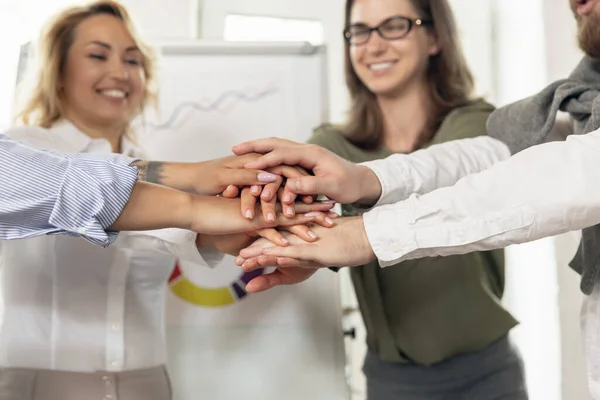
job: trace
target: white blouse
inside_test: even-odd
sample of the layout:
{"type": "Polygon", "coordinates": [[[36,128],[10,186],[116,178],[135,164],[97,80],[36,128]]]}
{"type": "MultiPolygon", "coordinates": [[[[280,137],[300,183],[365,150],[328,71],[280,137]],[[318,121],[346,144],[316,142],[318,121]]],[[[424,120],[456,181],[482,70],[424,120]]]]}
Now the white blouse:
{"type": "MultiPolygon", "coordinates": [[[[0,276],[2,309],[0,335],[0,367],[15,367],[64,370],[82,372],[105,371],[120,371],[157,366],[166,363],[164,325],[164,298],[167,281],[176,261],[176,256],[201,265],[207,264],[195,247],[196,233],[177,229],[146,232],[122,232],[113,245],[106,249],[96,246],[81,238],[56,235],[0,242],[0,276]]],[[[11,137],[39,148],[65,152],[111,153],[110,143],[103,139],[91,139],[68,122],[62,122],[48,130],[35,127],[24,127],[13,130],[11,137]]],[[[123,154],[138,158],[141,152],[129,141],[122,140],[123,154]]]]}

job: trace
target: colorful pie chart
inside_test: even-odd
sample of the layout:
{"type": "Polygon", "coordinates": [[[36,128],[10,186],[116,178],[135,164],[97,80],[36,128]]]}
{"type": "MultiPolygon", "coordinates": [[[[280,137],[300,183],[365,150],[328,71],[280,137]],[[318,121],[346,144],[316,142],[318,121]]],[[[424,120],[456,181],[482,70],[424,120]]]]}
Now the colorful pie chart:
{"type": "Polygon", "coordinates": [[[204,287],[199,285],[187,278],[180,268],[179,264],[176,264],[172,273],[169,279],[169,285],[171,290],[176,296],[185,301],[192,304],[203,307],[219,307],[229,305],[241,300],[248,295],[245,289],[246,284],[254,278],[263,274],[264,269],[258,269],[253,271],[240,274],[237,279],[227,285],[219,287],[204,287]]]}

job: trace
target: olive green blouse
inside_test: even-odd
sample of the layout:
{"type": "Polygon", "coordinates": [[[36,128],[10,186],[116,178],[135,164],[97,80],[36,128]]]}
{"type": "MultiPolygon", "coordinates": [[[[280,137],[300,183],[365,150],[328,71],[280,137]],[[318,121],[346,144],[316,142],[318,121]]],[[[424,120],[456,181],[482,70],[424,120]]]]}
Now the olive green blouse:
{"type": "MultiPolygon", "coordinates": [[[[385,361],[410,362],[422,365],[431,365],[458,354],[480,350],[506,334],[517,322],[502,306],[500,301],[504,288],[504,259],[502,250],[488,252],[477,252],[461,255],[426,258],[406,261],[382,269],[376,261],[351,269],[351,275],[367,332],[367,343],[369,350],[377,354],[385,361]]],[[[476,137],[486,133],[485,124],[488,116],[493,110],[493,106],[481,100],[477,100],[463,107],[457,108],[449,113],[428,145],[464,138],[476,137]]],[[[340,127],[327,124],[317,128],[309,142],[320,145],[347,159],[358,163],[386,157],[394,153],[384,147],[369,152],[358,148],[345,138],[340,127]]],[[[362,211],[347,205],[342,207],[344,215],[357,215],[362,211]]]]}

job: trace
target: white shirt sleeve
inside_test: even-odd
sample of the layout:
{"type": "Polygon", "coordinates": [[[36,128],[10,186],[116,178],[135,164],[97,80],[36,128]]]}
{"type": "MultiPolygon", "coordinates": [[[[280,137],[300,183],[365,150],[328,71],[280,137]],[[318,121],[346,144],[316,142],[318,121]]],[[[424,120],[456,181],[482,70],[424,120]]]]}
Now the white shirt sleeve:
{"type": "Polygon", "coordinates": [[[447,142],[408,154],[395,154],[384,159],[366,162],[361,164],[370,168],[377,176],[381,183],[382,193],[377,205],[394,203],[405,199],[413,193],[424,194],[439,188],[453,185],[461,178],[469,174],[483,171],[498,162],[510,158],[510,151],[506,145],[500,141],[487,136],[464,139],[447,142]]]}
{"type": "Polygon", "coordinates": [[[127,232],[128,241],[127,246],[134,249],[154,250],[170,254],[178,259],[198,265],[213,268],[217,266],[224,258],[224,254],[212,248],[200,248],[196,247],[196,241],[197,233],[188,230],[173,228],[168,229],[154,230],[145,231],[127,232]]]}
{"type": "Polygon", "coordinates": [[[600,223],[600,130],[584,135],[569,136],[565,142],[552,142],[529,148],[504,161],[498,163],[489,169],[463,178],[453,186],[439,189],[424,195],[413,195],[406,200],[395,204],[377,207],[364,214],[365,229],[373,249],[382,266],[389,266],[404,260],[429,256],[460,254],[480,250],[500,248],[594,225],[600,223]]]}

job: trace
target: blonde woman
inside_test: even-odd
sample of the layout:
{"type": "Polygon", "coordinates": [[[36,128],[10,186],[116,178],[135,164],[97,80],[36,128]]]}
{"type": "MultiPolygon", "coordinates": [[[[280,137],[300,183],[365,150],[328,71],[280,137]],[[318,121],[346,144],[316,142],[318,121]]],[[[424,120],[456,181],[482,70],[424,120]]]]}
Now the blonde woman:
{"type": "MultiPolygon", "coordinates": [[[[103,249],[82,239],[55,235],[2,243],[0,258],[3,310],[0,338],[0,398],[4,400],[71,400],[92,399],[119,400],[164,400],[172,397],[165,363],[166,359],[163,323],[163,293],[176,256],[201,264],[206,262],[195,247],[200,245],[233,252],[254,240],[251,234],[240,234],[221,241],[181,229],[147,233],[123,232],[109,249],[103,249]]],[[[151,51],[137,36],[125,9],[113,1],[100,1],[89,5],[69,8],[56,16],[43,34],[39,54],[41,65],[37,83],[20,116],[26,126],[10,131],[11,136],[36,147],[70,153],[122,154],[140,159],[140,150],[129,138],[130,123],[152,100],[153,67],[151,51]]],[[[257,214],[252,221],[233,211],[240,208],[240,200],[195,196],[201,200],[193,211],[205,225],[199,230],[211,233],[244,232],[281,224],[299,224],[315,218],[307,214],[289,218],[256,209],[257,214]]],[[[213,183],[192,182],[185,165],[138,162],[140,178],[187,190],[219,192],[225,188],[213,183]]],[[[204,164],[205,168],[235,166],[239,159],[227,158],[204,164]]],[[[327,209],[330,205],[304,205],[304,211],[327,209]]],[[[281,240],[272,230],[259,232],[276,240],[281,240]]],[[[331,226],[320,213],[317,218],[326,226],[331,226]]],[[[299,226],[300,231],[307,232],[308,228],[299,226]]]]}

